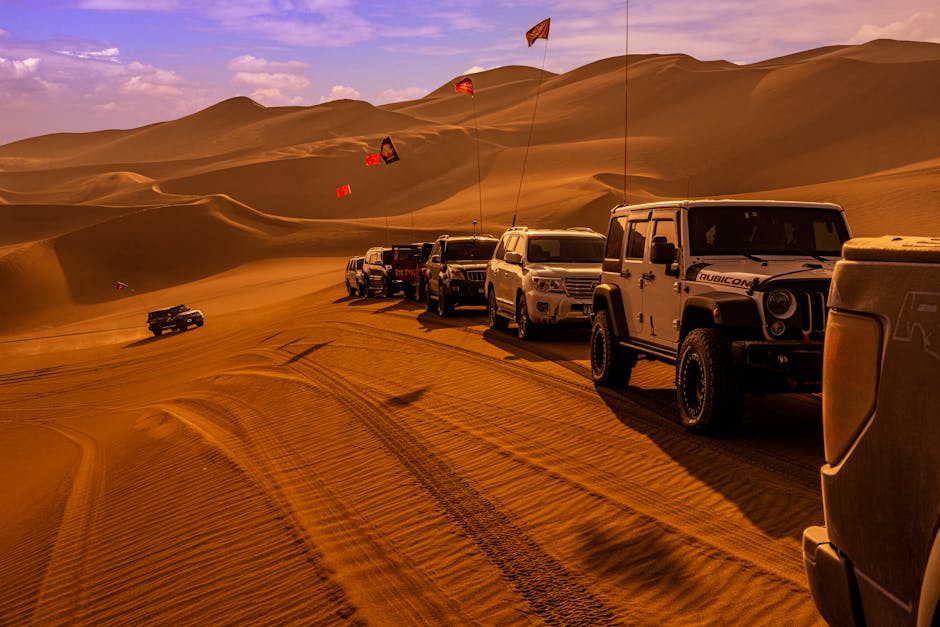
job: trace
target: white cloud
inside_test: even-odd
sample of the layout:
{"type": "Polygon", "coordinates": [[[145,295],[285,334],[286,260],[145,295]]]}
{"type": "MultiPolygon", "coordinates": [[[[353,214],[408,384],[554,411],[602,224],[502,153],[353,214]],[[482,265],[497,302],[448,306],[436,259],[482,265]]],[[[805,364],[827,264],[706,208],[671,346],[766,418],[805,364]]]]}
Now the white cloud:
{"type": "Polygon", "coordinates": [[[81,0],[76,4],[79,8],[90,10],[119,11],[145,11],[162,12],[171,11],[179,8],[179,3],[175,0],[81,0]]]}
{"type": "Polygon", "coordinates": [[[89,50],[85,51],[71,50],[57,50],[58,53],[66,56],[70,56],[81,59],[92,60],[104,60],[117,63],[120,54],[119,49],[115,47],[111,47],[103,50],[89,50]]]}
{"type": "Polygon", "coordinates": [[[295,91],[306,89],[310,86],[310,81],[302,75],[285,73],[239,72],[232,77],[232,84],[237,86],[256,87],[271,87],[295,91]]]}
{"type": "Polygon", "coordinates": [[[273,72],[288,72],[293,73],[305,71],[309,68],[308,64],[298,61],[289,60],[284,62],[272,61],[248,55],[243,55],[232,59],[228,62],[227,67],[230,71],[237,72],[258,72],[262,73],[273,72]]]}
{"type": "Polygon", "coordinates": [[[41,59],[36,57],[30,57],[23,59],[9,59],[0,57],[0,77],[23,78],[35,74],[38,70],[41,63],[41,59]]]}
{"type": "Polygon", "coordinates": [[[924,41],[940,43],[940,16],[932,11],[915,13],[905,20],[895,21],[882,26],[871,24],[864,24],[849,41],[854,44],[863,43],[876,39],[887,38],[894,39],[924,41]]]}
{"type": "Polygon", "coordinates": [[[462,74],[465,75],[473,74],[485,71],[484,67],[477,65],[475,65],[465,70],[462,74]]]}
{"type": "Polygon", "coordinates": [[[332,87],[329,95],[321,98],[320,103],[343,99],[350,99],[357,100],[361,98],[361,95],[359,91],[351,87],[340,85],[336,85],[332,87]]]}
{"type": "Polygon", "coordinates": [[[421,98],[429,93],[427,89],[416,87],[408,87],[401,89],[386,89],[379,93],[375,100],[375,104],[378,105],[417,99],[421,98]]]}
{"type": "Polygon", "coordinates": [[[250,97],[254,100],[266,106],[301,106],[307,104],[307,100],[299,95],[292,96],[283,92],[280,88],[263,88],[255,90],[251,93],[250,97]]]}

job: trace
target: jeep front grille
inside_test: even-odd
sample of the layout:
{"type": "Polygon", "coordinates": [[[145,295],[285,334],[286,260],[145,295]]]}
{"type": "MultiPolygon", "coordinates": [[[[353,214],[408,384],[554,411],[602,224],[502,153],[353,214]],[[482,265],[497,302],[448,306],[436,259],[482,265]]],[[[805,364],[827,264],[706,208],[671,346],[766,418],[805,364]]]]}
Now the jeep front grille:
{"type": "Polygon", "coordinates": [[[470,281],[483,283],[486,279],[486,270],[467,270],[466,273],[467,279],[470,281]]]}
{"type": "Polygon", "coordinates": [[[815,332],[821,332],[825,330],[827,313],[826,302],[826,295],[822,292],[814,291],[816,292],[800,292],[797,297],[799,313],[802,326],[802,331],[807,334],[815,332]]]}
{"type": "Polygon", "coordinates": [[[570,297],[577,299],[591,299],[593,295],[593,291],[598,282],[596,279],[574,278],[566,278],[564,283],[566,294],[570,297]]]}

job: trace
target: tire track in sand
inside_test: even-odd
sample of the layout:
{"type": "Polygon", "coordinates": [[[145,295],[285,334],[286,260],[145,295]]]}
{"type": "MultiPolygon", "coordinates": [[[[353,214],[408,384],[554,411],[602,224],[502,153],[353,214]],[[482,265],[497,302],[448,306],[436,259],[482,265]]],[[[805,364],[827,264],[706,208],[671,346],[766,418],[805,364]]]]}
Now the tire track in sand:
{"type": "Polygon", "coordinates": [[[52,430],[71,441],[79,448],[80,454],[79,462],[66,503],[50,560],[45,572],[35,606],[32,619],[35,624],[62,624],[73,621],[80,617],[85,601],[84,589],[87,543],[96,503],[102,499],[105,482],[105,468],[103,453],[95,440],[83,432],[60,425],[45,424],[40,425],[52,430]]]}
{"type": "Polygon", "coordinates": [[[299,361],[287,366],[307,376],[312,385],[333,396],[381,442],[384,448],[402,463],[498,569],[544,621],[549,624],[608,624],[614,622],[614,612],[599,599],[570,571],[545,551],[522,529],[444,462],[433,450],[401,424],[389,418],[386,408],[344,391],[350,388],[349,381],[334,370],[320,363],[314,365],[299,361]]]}

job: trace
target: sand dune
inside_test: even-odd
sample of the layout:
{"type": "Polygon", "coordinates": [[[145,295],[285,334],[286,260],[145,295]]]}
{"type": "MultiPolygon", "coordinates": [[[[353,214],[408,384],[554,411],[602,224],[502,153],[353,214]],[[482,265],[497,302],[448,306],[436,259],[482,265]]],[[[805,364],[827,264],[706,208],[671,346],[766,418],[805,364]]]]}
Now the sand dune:
{"type": "Polygon", "coordinates": [[[843,204],[856,235],[937,234],[940,171],[940,44],[880,40],[859,46],[833,46],[743,66],[667,53],[604,59],[561,75],[512,66],[474,74],[474,100],[445,84],[420,100],[377,107],[353,100],[274,109],[237,97],[182,118],[135,129],[44,136],[0,146],[0,476],[0,623],[605,624],[818,624],[801,563],[799,533],[822,518],[817,475],[822,456],[818,397],[753,400],[739,436],[725,440],[690,438],[677,423],[671,371],[662,365],[643,363],[625,392],[600,392],[591,385],[583,332],[532,345],[486,329],[482,310],[470,308],[445,321],[399,299],[349,299],[340,286],[344,259],[373,245],[428,240],[443,232],[468,233],[482,213],[484,231],[497,235],[513,220],[532,226],[606,226],[610,208],[623,199],[625,174],[628,201],[717,196],[833,201],[843,204]],[[144,324],[146,311],[183,302],[206,311],[206,327],[152,338],[144,324]],[[391,134],[402,161],[368,168],[363,158],[391,134]],[[353,195],[337,199],[333,190],[348,182],[353,195]]]}

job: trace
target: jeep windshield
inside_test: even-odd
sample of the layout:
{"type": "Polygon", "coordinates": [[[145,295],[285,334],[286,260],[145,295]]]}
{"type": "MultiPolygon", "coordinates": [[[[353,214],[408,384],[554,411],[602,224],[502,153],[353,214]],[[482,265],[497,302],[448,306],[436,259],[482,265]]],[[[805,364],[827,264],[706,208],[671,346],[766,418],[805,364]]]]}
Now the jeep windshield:
{"type": "Polygon", "coordinates": [[[727,255],[777,255],[840,256],[842,245],[849,237],[841,212],[818,208],[767,206],[720,206],[716,207],[693,207],[689,209],[689,229],[692,256],[727,255]]]}
{"type": "Polygon", "coordinates": [[[445,253],[446,261],[452,262],[461,261],[488,260],[492,257],[498,242],[495,240],[484,240],[448,241],[445,253]]]}
{"type": "Polygon", "coordinates": [[[605,242],[602,238],[596,237],[561,236],[534,236],[529,239],[527,257],[530,262],[537,263],[593,263],[600,264],[603,258],[605,242]]]}

